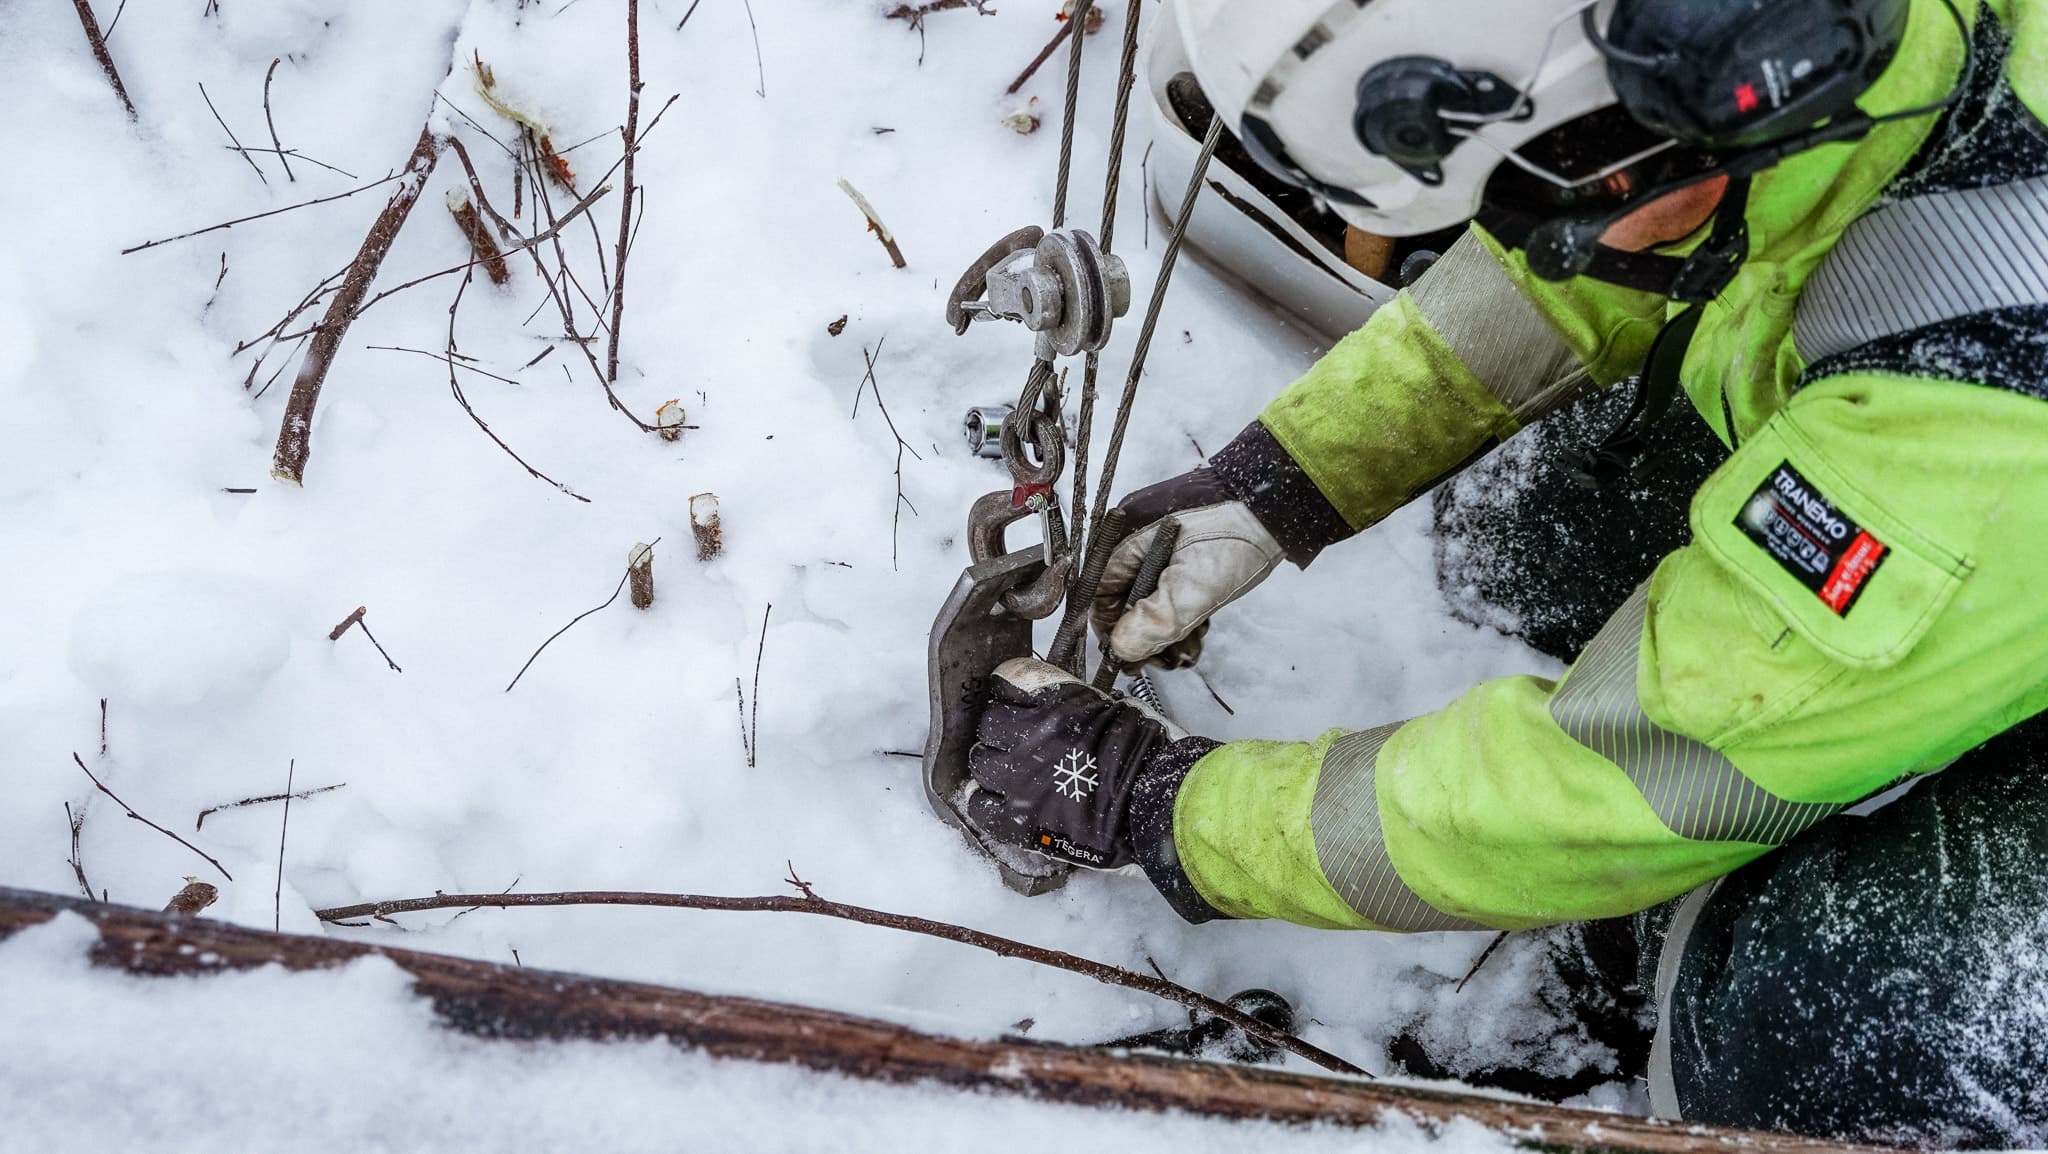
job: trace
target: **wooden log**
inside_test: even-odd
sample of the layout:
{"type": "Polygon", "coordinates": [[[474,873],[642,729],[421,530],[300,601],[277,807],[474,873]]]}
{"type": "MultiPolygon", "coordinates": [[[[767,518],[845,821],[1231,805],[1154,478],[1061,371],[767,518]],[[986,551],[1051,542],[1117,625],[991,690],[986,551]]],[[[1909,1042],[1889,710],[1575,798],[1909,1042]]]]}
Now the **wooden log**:
{"type": "Polygon", "coordinates": [[[287,402],[273,458],[272,476],[292,484],[302,484],[304,467],[309,454],[312,421],[322,387],[341,343],[406,218],[422,192],[438,158],[439,146],[430,126],[423,129],[398,185],[366,236],[344,280],[315,330],[287,402]]]}
{"type": "Polygon", "coordinates": [[[481,1037],[530,1040],[662,1038],[718,1058],[781,1063],[883,1082],[932,1084],[1068,1104],[1184,1112],[1221,1119],[1368,1128],[1396,1116],[1433,1128],[1465,1118],[1523,1145],[1547,1150],[1652,1152],[1662,1154],[1837,1154],[1874,1149],[1769,1133],[1673,1123],[1409,1087],[1027,1041],[975,1041],[927,1035],[898,1025],[815,1008],[524,968],[362,943],[276,933],[43,893],[0,888],[0,940],[68,910],[93,922],[101,935],[91,954],[94,964],[154,976],[279,966],[292,970],[323,969],[368,956],[383,956],[407,972],[447,1025],[481,1037]]]}

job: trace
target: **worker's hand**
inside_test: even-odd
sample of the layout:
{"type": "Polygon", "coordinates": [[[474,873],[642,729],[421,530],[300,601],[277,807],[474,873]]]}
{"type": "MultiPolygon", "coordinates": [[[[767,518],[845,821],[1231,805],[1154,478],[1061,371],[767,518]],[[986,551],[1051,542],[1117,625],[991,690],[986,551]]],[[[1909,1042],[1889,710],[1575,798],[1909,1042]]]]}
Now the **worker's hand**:
{"type": "Polygon", "coordinates": [[[1211,614],[1250,590],[1272,572],[1284,556],[1281,544],[1261,525],[1248,506],[1231,495],[1212,470],[1206,466],[1130,494],[1119,505],[1126,511],[1129,534],[1110,557],[1090,612],[1097,632],[1108,638],[1115,657],[1129,666],[1148,661],[1171,669],[1192,665],[1199,657],[1211,614]],[[1127,611],[1123,601],[1156,535],[1158,522],[1171,514],[1179,523],[1182,531],[1155,593],[1127,611]]]}
{"type": "Polygon", "coordinates": [[[973,782],[963,808],[969,821],[994,841],[1092,868],[1114,869],[1133,862],[1126,816],[1132,794],[1151,756],[1184,734],[1138,704],[1098,691],[1058,668],[1030,657],[1006,661],[991,677],[992,700],[980,720],[968,763],[973,782]]]}

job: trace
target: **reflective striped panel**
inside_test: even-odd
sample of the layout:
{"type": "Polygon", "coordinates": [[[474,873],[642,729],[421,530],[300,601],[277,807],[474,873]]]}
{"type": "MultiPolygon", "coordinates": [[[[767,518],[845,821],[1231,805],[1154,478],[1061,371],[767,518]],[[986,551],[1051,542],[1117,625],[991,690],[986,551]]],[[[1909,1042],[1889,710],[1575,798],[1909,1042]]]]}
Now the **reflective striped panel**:
{"type": "Polygon", "coordinates": [[[1555,329],[1520,291],[1472,231],[1467,230],[1409,290],[1419,311],[1458,359],[1517,420],[1527,423],[1596,387],[1555,329]]]}
{"type": "Polygon", "coordinates": [[[1655,814],[1672,832],[1687,839],[1779,845],[1844,807],[1838,804],[1794,802],[1775,797],[1742,774],[1727,758],[1707,745],[1657,726],[1642,709],[1635,689],[1641,637],[1647,610],[1646,589],[1639,588],[1586,648],[1550,704],[1551,715],[1569,737],[1618,765],[1641,792],[1655,814]]]}
{"type": "Polygon", "coordinates": [[[1999,185],[1929,194],[1885,205],[1856,220],[1807,281],[1795,312],[1794,335],[1797,352],[1810,363],[1881,338],[1994,309],[2048,302],[2048,176],[1999,185]]]}
{"type": "Polygon", "coordinates": [[[1378,752],[1402,723],[1346,734],[1332,742],[1322,763],[1311,809],[1311,823],[1319,863],[1328,881],[1354,911],[1380,927],[1403,931],[1468,930],[1487,927],[1441,913],[1422,900],[1398,876],[1387,854],[1376,797],[1375,771],[1378,752]]]}

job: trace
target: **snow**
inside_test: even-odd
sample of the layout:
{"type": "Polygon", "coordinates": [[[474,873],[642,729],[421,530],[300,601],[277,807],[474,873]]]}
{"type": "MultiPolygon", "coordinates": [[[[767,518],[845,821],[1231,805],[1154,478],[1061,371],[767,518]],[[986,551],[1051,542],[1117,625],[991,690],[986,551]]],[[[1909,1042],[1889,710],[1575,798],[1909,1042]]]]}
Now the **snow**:
{"type": "MultiPolygon", "coordinates": [[[[1052,31],[1053,0],[933,15],[921,39],[872,3],[710,1],[642,0],[643,123],[679,94],[637,161],[645,210],[629,272],[619,395],[644,420],[676,398],[697,428],[665,443],[613,413],[549,307],[527,260],[504,290],[472,283],[456,324],[462,352],[517,385],[465,373],[465,395],[500,438],[589,504],[527,477],[452,401],[439,360],[371,347],[442,348],[457,278],[435,280],[374,306],[349,330],[319,407],[303,490],[270,480],[269,460],[292,370],[258,397],[235,350],[356,252],[384,189],[124,256],[122,247],[353,187],[358,179],[256,153],[266,184],[226,144],[198,84],[248,148],[264,147],[263,74],[282,145],[370,180],[403,164],[425,118],[463,137],[499,210],[510,212],[510,163],[457,109],[509,140],[510,124],[478,98],[472,61],[490,65],[500,98],[543,121],[586,181],[615,160],[625,98],[622,0],[223,1],[215,17],[194,5],[130,4],[109,44],[141,116],[128,124],[62,4],[11,11],[0,60],[15,178],[0,189],[0,549],[11,612],[0,616],[0,877],[7,885],[75,893],[63,803],[83,812],[82,865],[113,900],[160,906],[190,873],[222,886],[213,916],[270,927],[280,807],[230,808],[189,829],[199,809],[255,795],[346,782],[292,807],[278,924],[490,959],[833,1007],[959,1035],[1098,1041],[1175,1023],[1177,1007],[949,945],[814,919],[604,908],[417,915],[400,927],[322,928],[315,907],[444,891],[632,888],[777,893],[789,862],[825,896],[974,926],[1174,979],[1219,996],[1261,985],[1293,999],[1312,1042],[1380,1070],[1384,1039],[1445,1006],[1484,935],[1350,936],[1269,923],[1182,924],[1140,878],[1091,874],[1042,899],[1017,897],[926,808],[912,759],[925,740],[925,630],[963,565],[966,506],[1006,477],[959,442],[967,408],[1013,400],[1030,356],[1027,333],[990,326],[956,338],[940,315],[951,280],[993,237],[1048,216],[1058,122],[1020,136],[1000,90],[1052,31]],[[632,543],[657,540],[653,609],[617,602],[555,640],[509,694],[505,684],[548,635],[610,593],[632,543]],[[75,750],[134,808],[218,856],[235,881],[123,815],[70,764],[75,750]],[[898,272],[834,182],[856,185],[894,229],[910,267],[898,272]],[[689,508],[715,492],[726,546],[716,561],[695,560],[689,508]],[[895,438],[872,398],[850,417],[865,350],[905,443],[898,509],[895,438]],[[749,766],[735,717],[735,682],[759,717],[758,765],[749,766]],[[357,633],[325,635],[356,606],[403,674],[357,633]]],[[[715,1125],[730,1101],[808,1146],[872,1133],[958,1135],[983,1116],[1050,1125],[1055,1111],[853,1086],[630,1048],[494,1049],[432,1034],[383,969],[140,986],[54,959],[47,946],[5,946],[8,1031],[0,1112],[45,1136],[89,1113],[110,1148],[139,1132],[251,1148],[313,1140],[243,1100],[307,1096],[310,1117],[396,1148],[469,1136],[603,1133],[609,1146],[715,1125]],[[447,1083],[460,1111],[419,1088],[447,1083]]],[[[1412,508],[1303,573],[1287,567],[1216,622],[1201,670],[1157,677],[1178,721],[1207,736],[1297,738],[1436,708],[1476,679],[1555,666],[1448,615],[1437,592],[1427,509],[1412,508]]],[[[1178,269],[1118,476],[1127,490],[1196,465],[1315,357],[1317,348],[1195,260],[1178,269]]],[[[469,259],[442,201],[462,170],[445,156],[377,281],[383,289],[469,259]]],[[[1074,189],[1076,219],[1095,219],[1118,13],[1091,45],[1074,189]]],[[[593,299],[604,293],[620,198],[616,190],[562,240],[593,299]]],[[[1142,302],[1160,251],[1137,227],[1143,131],[1132,132],[1119,237],[1142,302]]],[[[1216,1126],[1091,1117],[1086,1125],[1232,1144],[1216,1126]]],[[[1526,991],[1482,979],[1460,996],[1462,1014],[1515,1005],[1526,991]]],[[[1127,324],[1103,362],[1113,392],[1134,331],[1127,324]]],[[[1024,92],[1057,108],[1057,62],[1024,92]]]]}

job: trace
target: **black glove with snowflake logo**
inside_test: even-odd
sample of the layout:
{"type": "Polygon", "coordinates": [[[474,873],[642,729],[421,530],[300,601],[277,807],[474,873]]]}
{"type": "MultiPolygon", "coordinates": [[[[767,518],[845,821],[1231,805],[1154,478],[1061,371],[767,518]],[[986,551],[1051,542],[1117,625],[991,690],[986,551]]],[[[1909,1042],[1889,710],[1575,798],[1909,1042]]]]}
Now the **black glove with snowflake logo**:
{"type": "Polygon", "coordinates": [[[1128,826],[1132,796],[1154,755],[1182,736],[1162,719],[1134,702],[1114,698],[1035,658],[1006,661],[992,676],[992,700],[981,718],[968,764],[976,785],[966,802],[967,818],[994,840],[1088,867],[1112,870],[1135,861],[1128,826]]]}

